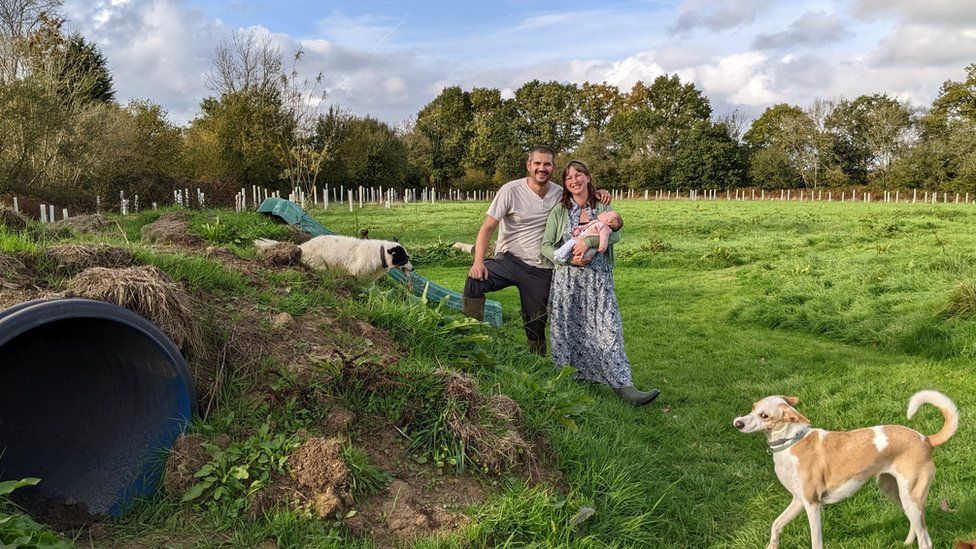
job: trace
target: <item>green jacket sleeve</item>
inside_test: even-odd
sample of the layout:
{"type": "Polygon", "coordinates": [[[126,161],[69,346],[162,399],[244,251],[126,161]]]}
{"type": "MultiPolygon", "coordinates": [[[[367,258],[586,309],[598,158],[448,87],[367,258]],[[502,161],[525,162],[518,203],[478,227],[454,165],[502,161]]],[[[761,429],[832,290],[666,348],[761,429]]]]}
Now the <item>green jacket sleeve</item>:
{"type": "Polygon", "coordinates": [[[541,248],[541,254],[550,261],[556,264],[560,264],[554,258],[555,247],[560,244],[565,222],[566,212],[562,206],[558,204],[551,209],[546,225],[541,248]]]}

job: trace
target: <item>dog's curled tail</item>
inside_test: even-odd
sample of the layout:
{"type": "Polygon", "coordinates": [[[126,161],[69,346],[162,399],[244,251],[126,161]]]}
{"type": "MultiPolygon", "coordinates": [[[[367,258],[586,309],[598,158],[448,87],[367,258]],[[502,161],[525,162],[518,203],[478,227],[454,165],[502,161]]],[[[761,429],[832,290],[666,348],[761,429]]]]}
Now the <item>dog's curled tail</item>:
{"type": "Polygon", "coordinates": [[[269,248],[278,243],[278,241],[273,240],[264,238],[254,239],[253,243],[258,250],[265,250],[269,248]]]}
{"type": "Polygon", "coordinates": [[[938,446],[946,442],[954,435],[958,428],[959,414],[957,407],[948,397],[939,392],[932,390],[924,390],[913,395],[909,402],[907,415],[910,420],[923,404],[930,404],[939,409],[946,421],[940,431],[927,437],[928,442],[934,447],[938,446]]]}

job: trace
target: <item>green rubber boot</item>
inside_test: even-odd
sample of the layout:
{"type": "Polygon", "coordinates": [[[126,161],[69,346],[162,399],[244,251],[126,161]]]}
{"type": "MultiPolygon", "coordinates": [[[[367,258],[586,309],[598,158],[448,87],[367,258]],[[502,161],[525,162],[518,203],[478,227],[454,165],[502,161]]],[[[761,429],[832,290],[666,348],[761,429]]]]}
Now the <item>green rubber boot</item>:
{"type": "Polygon", "coordinates": [[[633,386],[626,386],[628,387],[615,388],[614,390],[619,397],[625,401],[637,406],[642,406],[652,402],[659,396],[660,391],[656,389],[646,392],[639,391],[633,386]]]}

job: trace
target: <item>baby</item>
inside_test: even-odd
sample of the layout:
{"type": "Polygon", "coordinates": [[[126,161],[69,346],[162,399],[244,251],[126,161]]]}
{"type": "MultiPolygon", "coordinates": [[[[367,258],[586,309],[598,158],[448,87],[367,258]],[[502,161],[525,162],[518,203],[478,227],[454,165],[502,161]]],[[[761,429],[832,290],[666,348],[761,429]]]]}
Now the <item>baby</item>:
{"type": "Polygon", "coordinates": [[[605,253],[608,247],[608,241],[611,232],[619,229],[622,225],[622,219],[617,212],[610,210],[599,214],[596,219],[584,225],[574,228],[572,232],[573,237],[554,252],[554,258],[561,263],[568,263],[573,255],[574,247],[580,239],[586,239],[589,249],[583,254],[583,259],[591,259],[597,252],[605,253]]]}

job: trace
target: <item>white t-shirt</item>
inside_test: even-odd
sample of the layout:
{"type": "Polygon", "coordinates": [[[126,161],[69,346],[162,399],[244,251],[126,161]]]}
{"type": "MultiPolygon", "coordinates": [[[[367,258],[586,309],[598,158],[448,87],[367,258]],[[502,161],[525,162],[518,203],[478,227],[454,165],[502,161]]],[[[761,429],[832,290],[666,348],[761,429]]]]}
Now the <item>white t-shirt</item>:
{"type": "Polygon", "coordinates": [[[544,199],[531,189],[526,178],[522,178],[505,183],[496,194],[486,214],[499,221],[498,238],[496,244],[496,253],[511,253],[529,265],[542,268],[553,269],[552,263],[541,255],[540,248],[550,210],[558,203],[563,191],[562,187],[550,181],[544,199]]]}

